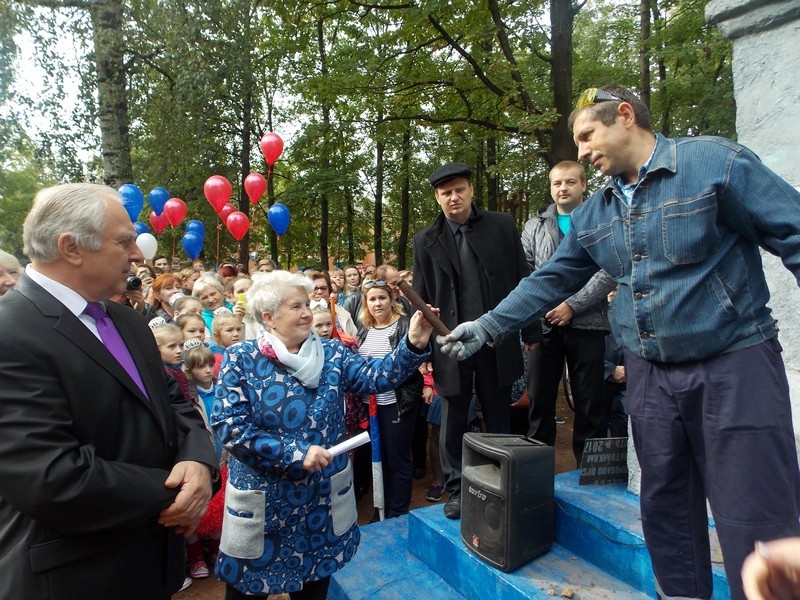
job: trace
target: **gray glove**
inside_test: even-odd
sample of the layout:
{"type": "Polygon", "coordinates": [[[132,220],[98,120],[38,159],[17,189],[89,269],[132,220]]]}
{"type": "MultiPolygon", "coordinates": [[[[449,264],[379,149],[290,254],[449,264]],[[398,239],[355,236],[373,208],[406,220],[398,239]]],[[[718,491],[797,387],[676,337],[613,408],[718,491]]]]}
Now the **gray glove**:
{"type": "Polygon", "coordinates": [[[489,333],[476,321],[468,321],[457,326],[451,333],[446,336],[437,336],[436,341],[440,344],[442,353],[458,360],[462,360],[472,355],[480,349],[489,339],[489,333]]]}

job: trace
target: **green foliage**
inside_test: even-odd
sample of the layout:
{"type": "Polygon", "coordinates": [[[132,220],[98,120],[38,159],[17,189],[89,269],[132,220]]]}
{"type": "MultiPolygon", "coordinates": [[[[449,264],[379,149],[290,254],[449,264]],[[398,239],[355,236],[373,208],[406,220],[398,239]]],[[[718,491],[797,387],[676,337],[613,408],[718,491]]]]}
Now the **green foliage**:
{"type": "MultiPolygon", "coordinates": [[[[350,0],[264,2],[260,0],[125,0],[124,34],[134,180],[145,193],[156,185],[187,201],[188,217],[206,223],[205,259],[216,257],[218,232],[221,257],[235,255],[239,248],[203,196],[203,183],[212,173],[226,176],[234,187],[232,202],[251,214],[251,250],[269,252],[271,231],[266,219],[267,199],[251,208],[240,186],[248,171],[267,171],[257,143],[265,131],[277,131],[287,144],[271,175],[276,200],[288,205],[292,224],[278,244],[282,263],[317,265],[326,252],[334,263],[358,261],[380,241],[384,257],[411,256],[399,233],[406,227],[410,235],[431,223],[439,211],[426,178],[438,164],[458,159],[476,166],[476,203],[486,207],[492,199],[487,178],[496,177],[501,210],[513,211],[521,223],[548,199],[547,180],[555,120],[551,58],[564,50],[552,44],[548,3],[543,0],[488,0],[484,2],[426,0],[405,4],[380,0],[367,6],[350,0]],[[410,134],[411,154],[407,167],[403,159],[403,135],[410,134]],[[408,182],[410,199],[407,215],[402,211],[403,187],[408,182]],[[377,144],[383,147],[383,164],[377,164],[377,144]],[[380,224],[374,228],[376,208],[380,208],[380,224]]],[[[0,26],[0,93],[9,100],[14,31],[24,27],[34,39],[38,63],[54,74],[41,98],[14,98],[14,106],[30,106],[28,112],[51,116],[53,125],[35,136],[35,150],[24,151],[32,180],[20,175],[10,190],[51,177],[61,179],[102,178],[98,165],[97,111],[94,100],[91,25],[85,11],[73,9],[46,10],[0,0],[0,26]],[[77,80],[79,104],[64,118],[64,107],[77,80]],[[59,37],[73,39],[74,56],[65,57],[59,37]]],[[[652,109],[655,127],[672,135],[711,133],[734,136],[730,44],[703,22],[704,0],[652,0],[658,16],[647,44],[653,78],[652,109]]],[[[639,88],[639,3],[635,1],[592,0],[570,4],[577,12],[573,34],[573,92],[608,82],[639,88]]],[[[0,157],[22,139],[4,134],[0,157]]],[[[173,234],[164,233],[160,251],[171,253],[173,234]]],[[[0,134],[9,127],[0,114],[0,134]]]]}

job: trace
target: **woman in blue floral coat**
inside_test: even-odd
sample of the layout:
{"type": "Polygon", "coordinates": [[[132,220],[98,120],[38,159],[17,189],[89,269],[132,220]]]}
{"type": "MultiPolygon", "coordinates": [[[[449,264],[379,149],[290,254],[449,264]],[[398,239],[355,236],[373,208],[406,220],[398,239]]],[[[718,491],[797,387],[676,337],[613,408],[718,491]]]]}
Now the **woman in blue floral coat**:
{"type": "Polygon", "coordinates": [[[367,360],[349,351],[336,340],[321,340],[313,329],[308,294],[312,283],[307,278],[283,271],[255,275],[246,304],[267,329],[258,340],[249,340],[228,348],[223,360],[211,422],[218,438],[231,455],[220,551],[215,567],[216,576],[227,583],[226,600],[288,592],[292,600],[325,599],[331,575],[354,556],[360,539],[350,463],[346,453],[333,457],[327,449],[345,439],[344,393],[350,391],[363,395],[394,389],[430,356],[426,349],[432,328],[420,313],[414,314],[407,338],[386,358],[367,360]]]}

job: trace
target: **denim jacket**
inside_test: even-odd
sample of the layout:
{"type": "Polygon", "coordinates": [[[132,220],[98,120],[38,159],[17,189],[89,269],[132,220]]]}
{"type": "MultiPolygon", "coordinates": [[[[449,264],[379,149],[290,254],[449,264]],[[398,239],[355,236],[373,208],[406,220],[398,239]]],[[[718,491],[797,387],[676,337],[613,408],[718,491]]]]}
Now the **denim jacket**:
{"type": "Polygon", "coordinates": [[[497,307],[478,320],[496,341],[539,317],[549,308],[579,290],[600,267],[619,282],[616,312],[623,344],[638,356],[650,361],[674,363],[697,360],[760,343],[777,335],[776,323],[766,305],[769,294],[763,271],[759,247],[779,256],[797,280],[800,275],[800,193],[763,165],[754,153],[735,142],[715,137],[669,139],[659,136],[650,165],[639,181],[628,207],[613,179],[572,213],[572,228],[548,263],[525,279],[497,307]]]}

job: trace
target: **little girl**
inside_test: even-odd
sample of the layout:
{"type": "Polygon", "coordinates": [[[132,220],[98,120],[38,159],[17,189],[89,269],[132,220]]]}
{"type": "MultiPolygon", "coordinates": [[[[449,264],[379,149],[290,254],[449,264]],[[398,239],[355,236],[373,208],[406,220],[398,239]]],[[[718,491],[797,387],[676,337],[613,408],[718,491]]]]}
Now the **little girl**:
{"type": "Polygon", "coordinates": [[[196,339],[203,343],[206,337],[205,322],[199,314],[189,313],[184,313],[173,319],[182,332],[184,337],[184,341],[191,339],[196,339]]]}
{"type": "Polygon", "coordinates": [[[218,551],[221,534],[224,504],[224,489],[227,478],[227,456],[224,452],[221,445],[209,428],[208,421],[213,406],[215,380],[213,374],[215,355],[197,339],[190,339],[184,343],[183,369],[196,395],[195,406],[203,418],[214,440],[222,483],[221,489],[212,497],[207,511],[201,520],[196,531],[187,538],[187,567],[192,578],[207,578],[210,573],[208,564],[213,562],[218,551]],[[206,542],[209,559],[209,563],[206,562],[203,546],[206,542]]]}
{"type": "Polygon", "coordinates": [[[224,352],[227,347],[239,342],[243,339],[243,325],[241,317],[224,308],[219,308],[215,311],[212,323],[212,330],[213,342],[211,346],[211,350],[215,356],[215,366],[214,377],[218,376],[219,370],[224,352]]]}
{"type": "Polygon", "coordinates": [[[320,338],[333,339],[333,324],[330,311],[326,308],[319,306],[317,306],[312,309],[313,326],[320,338]]]}
{"type": "Polygon", "coordinates": [[[156,341],[167,375],[177,381],[186,400],[192,403],[192,399],[187,378],[181,368],[183,357],[183,334],[180,328],[174,324],[165,322],[159,317],[150,322],[150,326],[156,341]]]}

